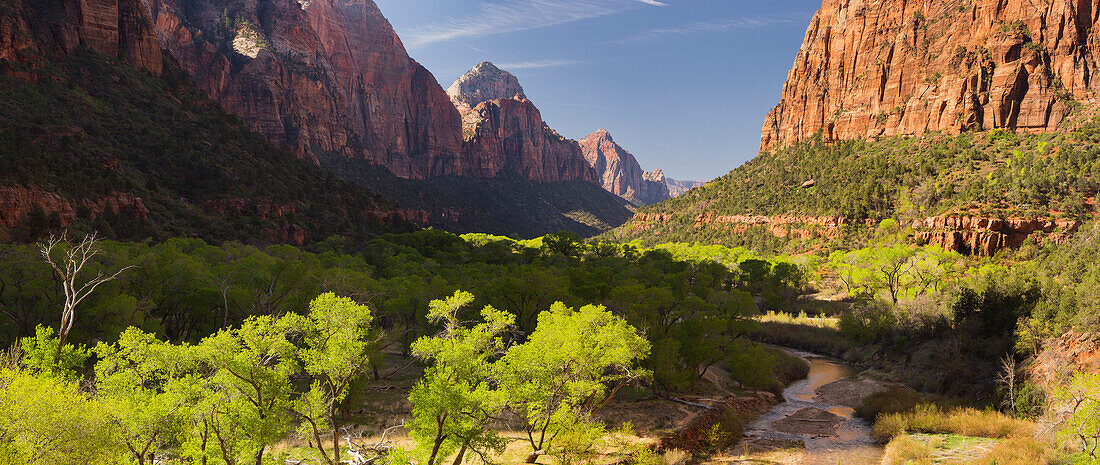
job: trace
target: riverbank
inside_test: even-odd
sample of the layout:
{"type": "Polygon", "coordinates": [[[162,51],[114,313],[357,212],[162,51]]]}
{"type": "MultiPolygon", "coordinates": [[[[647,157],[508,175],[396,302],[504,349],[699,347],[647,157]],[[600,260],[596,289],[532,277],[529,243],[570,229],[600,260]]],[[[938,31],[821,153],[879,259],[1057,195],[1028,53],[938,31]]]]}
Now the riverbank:
{"type": "Polygon", "coordinates": [[[713,463],[765,463],[809,465],[842,463],[855,465],[878,464],[884,450],[872,437],[870,424],[856,415],[855,407],[871,394],[888,389],[886,383],[860,378],[856,370],[849,366],[816,354],[787,349],[791,353],[807,360],[810,365],[809,376],[792,384],[783,392],[782,401],[747,425],[743,440],[724,456],[714,458],[713,463]]]}

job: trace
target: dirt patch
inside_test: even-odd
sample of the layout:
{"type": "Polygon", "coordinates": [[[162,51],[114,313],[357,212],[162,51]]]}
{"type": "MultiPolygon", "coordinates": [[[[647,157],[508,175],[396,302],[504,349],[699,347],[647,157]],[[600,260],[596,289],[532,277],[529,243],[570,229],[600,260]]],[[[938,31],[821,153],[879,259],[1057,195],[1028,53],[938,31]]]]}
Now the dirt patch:
{"type": "Polygon", "coordinates": [[[731,396],[677,433],[660,441],[659,450],[677,449],[695,453],[724,449],[733,446],[743,437],[745,425],[767,412],[781,401],[779,397],[767,392],[762,392],[746,397],[731,396]],[[713,434],[717,424],[717,435],[713,434]]]}
{"type": "Polygon", "coordinates": [[[710,411],[702,408],[687,406],[666,400],[622,401],[617,399],[610,402],[596,414],[596,419],[614,424],[632,423],[639,434],[660,434],[680,430],[710,411]]]}
{"type": "Polygon", "coordinates": [[[817,436],[837,436],[837,426],[843,422],[844,418],[827,411],[811,407],[800,410],[793,414],[774,422],[772,426],[774,430],[787,433],[794,434],[817,436]]]}
{"type": "Polygon", "coordinates": [[[841,379],[825,385],[819,388],[816,392],[815,399],[820,402],[855,408],[862,404],[865,399],[876,392],[886,390],[887,386],[877,381],[866,379],[861,380],[841,379]]]}
{"type": "Polygon", "coordinates": [[[737,457],[754,456],[780,450],[798,450],[805,449],[805,444],[800,441],[791,441],[775,439],[753,438],[747,438],[730,450],[730,455],[737,457]]]}

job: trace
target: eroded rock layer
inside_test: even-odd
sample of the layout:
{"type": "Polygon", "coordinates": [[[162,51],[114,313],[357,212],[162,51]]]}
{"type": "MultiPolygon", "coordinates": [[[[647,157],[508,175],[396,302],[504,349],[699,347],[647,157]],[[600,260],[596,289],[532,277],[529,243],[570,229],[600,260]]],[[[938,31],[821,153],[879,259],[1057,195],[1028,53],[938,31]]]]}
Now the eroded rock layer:
{"type": "Polygon", "coordinates": [[[1096,27],[1100,6],[1099,0],[948,0],[917,2],[904,0],[825,0],[812,20],[785,84],[781,101],[767,116],[761,134],[761,151],[800,142],[820,133],[825,140],[858,139],[897,135],[918,135],[932,130],[953,133],[975,129],[1008,128],[1030,132],[1055,129],[1076,102],[1092,102],[1100,83],[1094,76],[1097,70],[1096,27]]]}
{"type": "Polygon", "coordinates": [[[471,110],[479,104],[486,101],[516,98],[525,99],[526,95],[517,78],[513,75],[500,69],[490,62],[485,61],[478,64],[471,70],[460,77],[447,89],[447,93],[456,107],[462,114],[471,110]]]}

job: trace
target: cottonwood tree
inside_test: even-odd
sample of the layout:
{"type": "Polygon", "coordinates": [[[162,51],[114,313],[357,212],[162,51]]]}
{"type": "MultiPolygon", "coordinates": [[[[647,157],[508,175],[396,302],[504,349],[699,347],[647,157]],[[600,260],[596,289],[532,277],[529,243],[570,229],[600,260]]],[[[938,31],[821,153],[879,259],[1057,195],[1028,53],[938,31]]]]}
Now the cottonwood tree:
{"type": "Polygon", "coordinates": [[[262,465],[267,446],[284,438],[290,427],[291,395],[290,376],[299,371],[295,356],[295,348],[287,336],[291,329],[286,319],[277,320],[270,316],[250,317],[239,328],[222,330],[202,341],[195,349],[197,359],[210,373],[206,379],[206,394],[196,409],[204,413],[202,417],[206,432],[203,439],[214,441],[223,461],[230,465],[251,462],[262,465]]]}
{"type": "Polygon", "coordinates": [[[113,425],[116,432],[113,437],[138,465],[154,464],[153,454],[179,437],[184,430],[195,396],[180,388],[193,368],[191,347],[186,345],[179,346],[157,340],[155,336],[132,327],[124,331],[116,344],[100,343],[95,350],[99,360],[96,365],[97,396],[107,407],[106,419],[113,425]]]}
{"type": "Polygon", "coordinates": [[[46,376],[19,369],[0,369],[0,463],[35,465],[77,465],[111,463],[122,454],[111,440],[113,433],[111,426],[105,419],[107,411],[102,404],[80,390],[77,381],[53,376],[46,376]]]}
{"type": "Polygon", "coordinates": [[[456,452],[455,465],[461,464],[467,451],[485,458],[488,452],[502,450],[506,443],[500,435],[488,428],[490,422],[497,418],[507,403],[507,393],[499,389],[492,380],[495,364],[505,348],[501,335],[514,324],[515,317],[511,314],[486,306],[481,313],[483,323],[470,327],[463,326],[459,319],[459,311],[474,300],[473,294],[459,291],[447,299],[431,301],[428,320],[443,326],[443,331],[436,336],[421,338],[413,344],[412,350],[415,355],[429,364],[422,379],[414,387],[409,398],[413,405],[413,418],[409,425],[413,438],[417,441],[424,465],[437,465],[442,459],[456,452]]]}
{"type": "Polygon", "coordinates": [[[1051,412],[1061,424],[1056,436],[1063,443],[1076,442],[1092,461],[1100,459],[1100,376],[1084,373],[1076,373],[1068,385],[1053,390],[1054,407],[1051,412]]]}
{"type": "Polygon", "coordinates": [[[325,293],[311,302],[308,315],[301,317],[289,316],[291,324],[300,335],[304,346],[297,351],[306,372],[313,380],[309,391],[302,395],[294,405],[294,412],[304,421],[298,434],[311,438],[319,455],[327,464],[334,465],[340,463],[339,428],[337,424],[338,409],[347,397],[352,383],[370,369],[371,329],[372,316],[369,308],[350,299],[339,297],[332,293],[325,293]],[[331,451],[326,450],[321,434],[327,430],[331,430],[331,451]]]}
{"type": "Polygon", "coordinates": [[[527,438],[532,451],[526,462],[534,463],[539,455],[553,448],[555,439],[566,435],[587,436],[600,433],[591,423],[591,415],[615,392],[607,390],[609,384],[620,388],[625,382],[647,375],[637,364],[648,355],[651,346],[626,321],[601,307],[588,306],[575,310],[559,302],[554,304],[549,311],[540,314],[537,328],[525,343],[510,348],[495,368],[503,390],[511,397],[510,408],[522,419],[527,438]]]}
{"type": "Polygon", "coordinates": [[[128,266],[112,274],[100,270],[94,277],[88,278],[84,276],[86,269],[91,265],[94,258],[102,253],[98,245],[99,239],[96,233],[84,236],[80,243],[74,245],[70,243],[66,232],[59,236],[51,235],[47,241],[38,245],[39,251],[43,258],[53,269],[60,280],[64,299],[60,324],[58,332],[59,342],[57,358],[61,356],[60,350],[65,344],[76,318],[76,308],[102,284],[113,280],[132,267],[128,266]]]}

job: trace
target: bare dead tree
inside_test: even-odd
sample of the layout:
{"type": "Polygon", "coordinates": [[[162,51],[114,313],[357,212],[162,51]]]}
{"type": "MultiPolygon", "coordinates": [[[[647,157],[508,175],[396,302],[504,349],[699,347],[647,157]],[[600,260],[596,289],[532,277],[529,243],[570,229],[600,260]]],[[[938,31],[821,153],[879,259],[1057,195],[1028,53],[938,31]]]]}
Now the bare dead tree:
{"type": "Polygon", "coordinates": [[[1012,354],[1006,354],[1001,361],[1001,369],[997,381],[1005,392],[1005,398],[1002,402],[1002,408],[1007,410],[1014,411],[1016,407],[1017,387],[1017,364],[1012,354]]]}
{"type": "Polygon", "coordinates": [[[98,246],[99,238],[97,233],[88,234],[77,244],[71,243],[66,232],[58,236],[51,235],[47,241],[38,244],[39,251],[43,258],[53,269],[60,280],[64,299],[61,318],[61,325],[58,332],[59,344],[55,359],[60,358],[62,348],[75,322],[77,306],[95,291],[101,284],[114,280],[133,266],[128,266],[112,274],[99,271],[95,277],[85,280],[82,275],[89,264],[94,258],[102,253],[98,246]]]}

